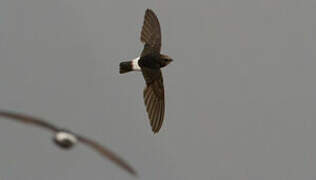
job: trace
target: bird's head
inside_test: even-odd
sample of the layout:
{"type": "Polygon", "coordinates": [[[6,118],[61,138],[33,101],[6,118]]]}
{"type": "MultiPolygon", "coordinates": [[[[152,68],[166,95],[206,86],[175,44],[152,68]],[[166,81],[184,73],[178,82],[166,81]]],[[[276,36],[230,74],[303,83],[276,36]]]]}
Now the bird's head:
{"type": "Polygon", "coordinates": [[[161,54],[160,56],[161,62],[161,67],[164,67],[172,62],[174,60],[172,58],[166,55],[161,54]]]}

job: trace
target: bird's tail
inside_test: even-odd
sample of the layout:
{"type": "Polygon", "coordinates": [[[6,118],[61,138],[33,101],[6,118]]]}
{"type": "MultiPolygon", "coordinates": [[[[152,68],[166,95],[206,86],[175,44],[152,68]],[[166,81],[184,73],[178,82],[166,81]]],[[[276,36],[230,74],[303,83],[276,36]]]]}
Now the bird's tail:
{"type": "Polygon", "coordinates": [[[126,73],[132,71],[133,69],[132,65],[132,61],[124,61],[126,62],[121,62],[120,65],[120,74],[126,73]]]}

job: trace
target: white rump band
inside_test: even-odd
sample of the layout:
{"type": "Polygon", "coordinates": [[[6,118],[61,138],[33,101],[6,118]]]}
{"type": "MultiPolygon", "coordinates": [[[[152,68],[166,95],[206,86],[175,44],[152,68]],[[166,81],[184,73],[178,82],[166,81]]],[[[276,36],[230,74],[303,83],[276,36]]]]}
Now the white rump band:
{"type": "Polygon", "coordinates": [[[139,65],[138,66],[138,62],[140,58],[141,57],[138,57],[132,60],[132,70],[135,71],[141,71],[141,69],[139,65]]]}

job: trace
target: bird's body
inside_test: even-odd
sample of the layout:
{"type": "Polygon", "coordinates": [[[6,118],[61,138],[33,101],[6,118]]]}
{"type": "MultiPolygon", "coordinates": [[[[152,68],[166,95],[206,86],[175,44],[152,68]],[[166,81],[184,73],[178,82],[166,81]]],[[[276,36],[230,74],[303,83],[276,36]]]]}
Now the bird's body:
{"type": "Polygon", "coordinates": [[[53,138],[53,142],[58,146],[63,149],[68,149],[72,148],[76,143],[77,145],[78,140],[77,137],[70,132],[68,132],[65,130],[61,130],[58,132],[56,132],[54,137],[53,138]]]}
{"type": "Polygon", "coordinates": [[[140,57],[133,59],[135,60],[122,62],[120,64],[120,74],[126,73],[132,71],[141,71],[143,75],[146,82],[146,86],[143,93],[144,95],[144,100],[146,108],[152,129],[153,132],[156,133],[160,130],[164,118],[165,108],[164,88],[162,74],[160,69],[166,66],[173,61],[169,56],[160,53],[161,45],[161,34],[160,25],[157,17],[151,9],[147,9],[145,13],[144,21],[141,33],[141,40],[145,45],[140,57]]]}

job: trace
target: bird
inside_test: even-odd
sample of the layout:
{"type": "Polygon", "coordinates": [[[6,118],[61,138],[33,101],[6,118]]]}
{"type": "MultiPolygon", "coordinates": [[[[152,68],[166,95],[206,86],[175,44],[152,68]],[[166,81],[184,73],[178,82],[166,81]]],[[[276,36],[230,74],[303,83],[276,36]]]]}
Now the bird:
{"type": "Polygon", "coordinates": [[[135,58],[131,61],[124,61],[120,63],[120,74],[127,73],[133,71],[141,71],[143,76],[146,83],[146,86],[143,91],[143,97],[151,127],[154,134],[158,133],[163,123],[165,111],[165,98],[163,80],[161,69],[171,63],[173,59],[167,55],[160,53],[161,49],[161,31],[159,22],[157,17],[155,13],[150,9],[146,9],[142,28],[141,32],[140,41],[144,43],[144,47],[141,53],[140,57],[135,58]]]}
{"type": "Polygon", "coordinates": [[[41,118],[36,117],[24,114],[11,111],[4,110],[0,110],[0,117],[13,120],[23,123],[40,127],[50,131],[54,134],[53,141],[56,145],[62,149],[67,150],[71,149],[79,142],[86,145],[102,155],[103,157],[107,158],[132,175],[137,176],[137,172],[125,161],[113,152],[92,139],[86,137],[75,133],[69,130],[58,127],[41,118]]]}

